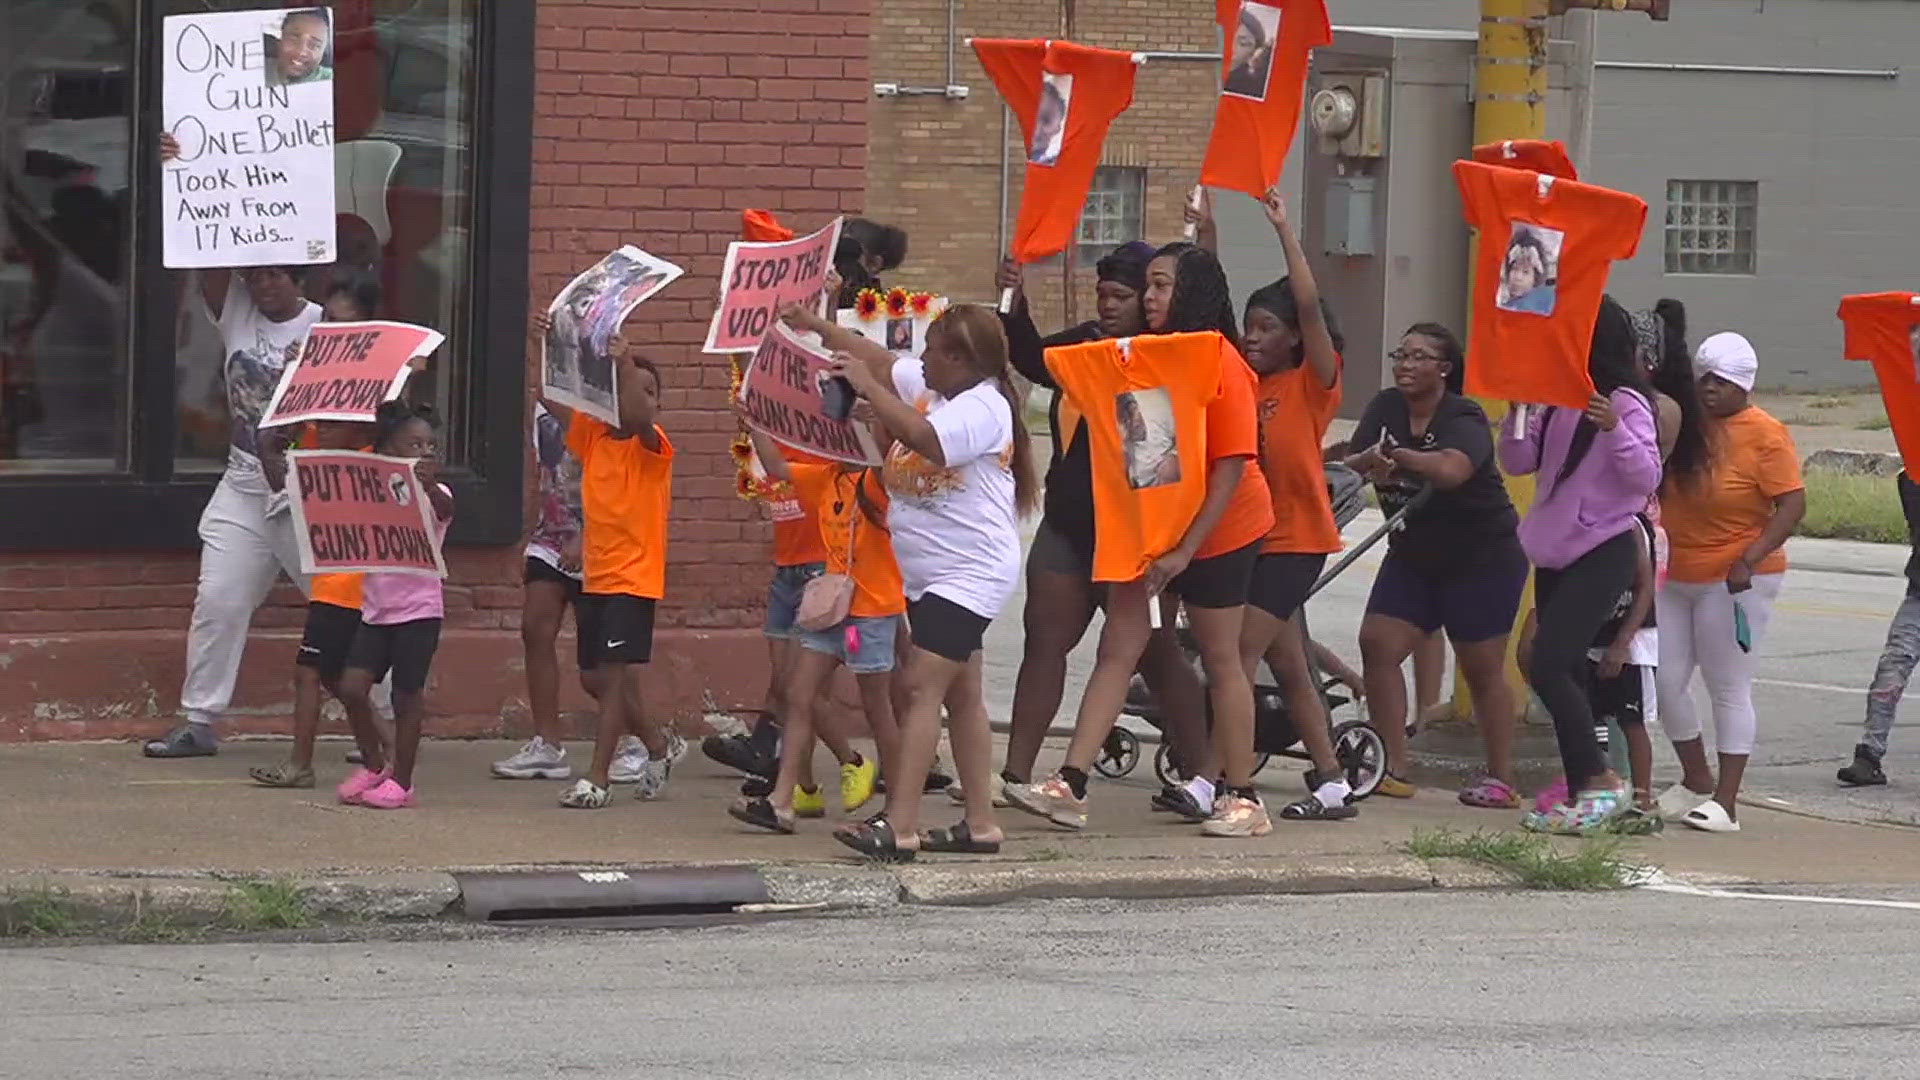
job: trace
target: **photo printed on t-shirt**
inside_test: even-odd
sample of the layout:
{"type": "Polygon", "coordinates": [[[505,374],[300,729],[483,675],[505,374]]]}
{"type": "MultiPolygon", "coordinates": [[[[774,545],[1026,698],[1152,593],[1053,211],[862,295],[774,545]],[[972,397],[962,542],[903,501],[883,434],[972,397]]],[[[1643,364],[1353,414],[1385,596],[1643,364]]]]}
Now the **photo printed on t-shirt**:
{"type": "Polygon", "coordinates": [[[1229,45],[1231,64],[1222,85],[1222,95],[1262,101],[1267,97],[1283,13],[1279,7],[1254,0],[1242,0],[1229,45]]]}
{"type": "Polygon", "coordinates": [[[1040,100],[1036,112],[1029,152],[1029,162],[1034,165],[1050,167],[1056,164],[1062,149],[1073,89],[1073,75],[1043,71],[1040,100]]]}
{"type": "Polygon", "coordinates": [[[1496,306],[1502,311],[1551,317],[1556,309],[1558,272],[1565,235],[1563,231],[1527,222],[1513,221],[1501,268],[1501,275],[1496,294],[1496,306]]]}
{"type": "Polygon", "coordinates": [[[1152,388],[1118,394],[1116,400],[1116,415],[1130,488],[1137,490],[1176,484],[1182,479],[1171,398],[1166,388],[1152,388]]]}

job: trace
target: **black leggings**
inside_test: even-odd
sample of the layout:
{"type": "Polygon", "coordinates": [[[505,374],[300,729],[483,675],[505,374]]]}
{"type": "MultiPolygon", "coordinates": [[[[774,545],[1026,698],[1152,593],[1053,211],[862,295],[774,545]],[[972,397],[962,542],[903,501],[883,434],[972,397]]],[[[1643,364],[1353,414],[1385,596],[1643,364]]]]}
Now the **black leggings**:
{"type": "Polygon", "coordinates": [[[1570,794],[1576,794],[1608,767],[1595,734],[1595,723],[1586,674],[1587,652],[1624,592],[1632,587],[1639,550],[1637,537],[1629,530],[1609,539],[1564,569],[1537,568],[1535,580],[1537,623],[1529,673],[1530,684],[1552,717],[1570,794]]]}

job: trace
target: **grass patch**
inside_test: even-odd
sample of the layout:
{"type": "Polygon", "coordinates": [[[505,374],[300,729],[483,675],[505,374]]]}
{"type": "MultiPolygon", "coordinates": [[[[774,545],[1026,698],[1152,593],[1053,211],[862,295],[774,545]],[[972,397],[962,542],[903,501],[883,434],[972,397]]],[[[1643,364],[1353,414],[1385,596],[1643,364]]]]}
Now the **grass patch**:
{"type": "Polygon", "coordinates": [[[1910,538],[1894,482],[1888,477],[1837,472],[1830,470],[1808,470],[1804,476],[1807,498],[1807,511],[1797,534],[1809,537],[1856,540],[1883,543],[1905,543],[1910,538]]]}
{"type": "Polygon", "coordinates": [[[1544,836],[1519,832],[1485,832],[1461,833],[1448,829],[1416,830],[1407,846],[1408,852],[1420,858],[1459,858],[1513,873],[1526,888],[1549,890],[1591,891],[1624,888],[1629,868],[1620,858],[1620,840],[1603,838],[1586,840],[1572,853],[1562,853],[1544,836]]]}
{"type": "Polygon", "coordinates": [[[1850,398],[1839,396],[1822,396],[1812,398],[1804,403],[1806,408],[1818,410],[1824,410],[1849,407],[1852,403],[1850,398]]]}
{"type": "Polygon", "coordinates": [[[306,890],[290,881],[246,879],[229,883],[230,894],[219,928],[243,932],[270,930],[302,929],[311,926],[314,921],[306,906],[306,890]]]}
{"type": "Polygon", "coordinates": [[[67,937],[82,932],[83,922],[74,908],[67,890],[54,887],[38,886],[33,888],[11,891],[0,900],[0,937],[67,937]]]}
{"type": "Polygon", "coordinates": [[[1864,419],[1855,424],[1856,430],[1867,431],[1880,431],[1890,429],[1890,419],[1882,415],[1864,419]]]}

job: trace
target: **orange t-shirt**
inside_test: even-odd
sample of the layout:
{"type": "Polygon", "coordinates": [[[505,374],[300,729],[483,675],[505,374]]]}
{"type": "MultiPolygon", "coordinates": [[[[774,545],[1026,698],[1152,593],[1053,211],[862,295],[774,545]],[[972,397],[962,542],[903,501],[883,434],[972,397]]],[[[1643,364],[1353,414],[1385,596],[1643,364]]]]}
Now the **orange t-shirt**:
{"type": "Polygon", "coordinates": [[[1568,156],[1564,144],[1558,140],[1507,140],[1474,146],[1470,159],[1481,163],[1523,170],[1528,170],[1568,180],[1578,180],[1577,171],[1568,156]]]}
{"type": "Polygon", "coordinates": [[[673,449],[663,430],[655,426],[661,450],[649,451],[638,437],[618,438],[607,424],[576,412],[567,433],[567,445],[582,465],[581,493],[584,524],[583,547],[583,593],[601,595],[622,594],[657,600],[663,596],[673,449]]]}
{"type": "Polygon", "coordinates": [[[1208,464],[1224,458],[1243,458],[1247,461],[1223,514],[1194,554],[1196,561],[1238,550],[1266,536],[1276,523],[1268,482],[1260,465],[1260,427],[1256,398],[1257,378],[1238,352],[1229,345],[1224,348],[1221,363],[1221,394],[1207,409],[1207,436],[1206,455],[1208,464]]]}
{"type": "MultiPolygon", "coordinates": [[[[1707,583],[1723,579],[1744,550],[1759,536],[1773,513],[1772,499],[1804,488],[1794,445],[1786,426],[1759,408],[1751,406],[1719,422],[1713,430],[1714,452],[1709,473],[1691,487],[1670,485],[1661,492],[1660,511],[1670,548],[1668,579],[1688,583],[1707,583]]],[[[1784,548],[1776,548],[1753,569],[1756,574],[1781,574],[1788,568],[1784,548]]]]}
{"type": "Polygon", "coordinates": [[[309,602],[328,604],[339,607],[358,610],[362,607],[362,573],[331,573],[314,575],[310,580],[309,602]]]}
{"type": "Polygon", "coordinates": [[[1260,378],[1257,394],[1261,431],[1261,469],[1267,481],[1275,522],[1262,547],[1262,553],[1328,554],[1340,551],[1343,545],[1331,508],[1322,458],[1322,443],[1342,400],[1339,374],[1331,387],[1323,385],[1308,363],[1260,378]]]}
{"type": "Polygon", "coordinates": [[[1277,181],[1299,124],[1311,49],[1332,43],[1332,32],[1324,0],[1216,0],[1216,17],[1228,46],[1223,57],[1222,87],[1199,181],[1204,185],[1238,191],[1260,199],[1277,181]]]}
{"type": "Polygon", "coordinates": [[[1046,350],[1045,360],[1059,387],[1081,414],[1087,434],[1095,520],[1094,581],[1123,582],[1138,580],[1152,561],[1178,545],[1203,502],[1209,451],[1209,407],[1222,396],[1228,358],[1245,365],[1221,335],[1210,332],[1096,341],[1046,350]]]}
{"type": "Polygon", "coordinates": [[[818,542],[825,548],[827,572],[851,576],[855,589],[848,608],[850,617],[882,617],[905,613],[906,605],[902,579],[888,531],[869,517],[861,505],[861,495],[883,522],[889,499],[885,485],[867,477],[867,470],[847,471],[835,465],[791,465],[792,483],[800,499],[818,519],[818,542]]]}
{"type": "Polygon", "coordinates": [[[1900,292],[1848,296],[1842,300],[1837,314],[1845,326],[1845,355],[1847,359],[1871,363],[1880,387],[1887,416],[1909,475],[1920,475],[1920,412],[1920,294],[1900,292]]]}
{"type": "Polygon", "coordinates": [[[1467,394],[1490,399],[1583,409],[1594,390],[1588,371],[1590,345],[1611,263],[1634,255],[1645,222],[1646,204],[1636,196],[1526,170],[1462,161],[1452,165],[1468,222],[1479,234],[1465,380],[1467,394]]]}
{"type": "Polygon", "coordinates": [[[1131,53],[1094,48],[1063,41],[974,39],[971,43],[983,67],[1020,123],[1028,151],[1028,161],[1010,254],[1023,265],[1061,252],[1073,240],[1111,122],[1131,105],[1136,67],[1131,53]]]}

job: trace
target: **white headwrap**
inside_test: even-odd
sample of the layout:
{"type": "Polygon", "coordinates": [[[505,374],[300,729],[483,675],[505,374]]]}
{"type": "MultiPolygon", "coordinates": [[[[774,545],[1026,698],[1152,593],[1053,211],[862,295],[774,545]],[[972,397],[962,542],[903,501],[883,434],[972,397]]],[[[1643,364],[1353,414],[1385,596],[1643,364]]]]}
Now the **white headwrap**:
{"type": "Polygon", "coordinates": [[[1747,391],[1751,391],[1755,384],[1758,367],[1757,355],[1751,343],[1740,334],[1723,331],[1708,338],[1698,347],[1693,364],[1696,377],[1714,375],[1747,391]]]}

